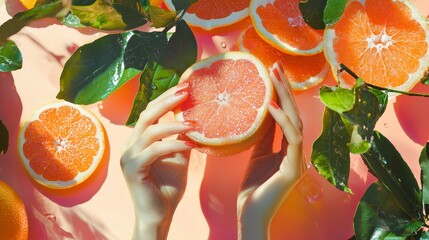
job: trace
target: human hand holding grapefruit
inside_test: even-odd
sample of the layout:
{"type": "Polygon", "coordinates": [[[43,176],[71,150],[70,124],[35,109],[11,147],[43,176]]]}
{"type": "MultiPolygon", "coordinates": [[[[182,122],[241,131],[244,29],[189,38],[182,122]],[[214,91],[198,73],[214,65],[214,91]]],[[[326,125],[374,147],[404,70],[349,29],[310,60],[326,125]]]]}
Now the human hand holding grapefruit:
{"type": "Polygon", "coordinates": [[[126,144],[121,159],[121,166],[126,181],[128,185],[135,209],[136,219],[134,234],[134,239],[166,239],[170,223],[176,208],[184,193],[186,186],[190,150],[196,146],[194,142],[177,139],[165,139],[165,138],[191,130],[195,124],[191,121],[178,121],[158,123],[159,119],[164,115],[186,99],[188,95],[188,88],[186,84],[180,84],[168,90],[148,104],[147,108],[142,112],[132,134],[126,144]]]}
{"type": "Polygon", "coordinates": [[[278,95],[279,105],[272,100],[268,109],[274,119],[280,127],[283,133],[283,137],[280,151],[275,153],[272,150],[275,128],[273,123],[269,131],[260,143],[255,146],[251,159],[244,178],[241,185],[237,201],[237,214],[241,239],[269,239],[268,235],[270,223],[276,212],[293,188],[306,173],[306,167],[303,150],[302,137],[302,124],[296,104],[292,94],[290,83],[284,77],[281,65],[280,66],[277,62],[271,72],[271,76],[273,83],[278,95]]]}

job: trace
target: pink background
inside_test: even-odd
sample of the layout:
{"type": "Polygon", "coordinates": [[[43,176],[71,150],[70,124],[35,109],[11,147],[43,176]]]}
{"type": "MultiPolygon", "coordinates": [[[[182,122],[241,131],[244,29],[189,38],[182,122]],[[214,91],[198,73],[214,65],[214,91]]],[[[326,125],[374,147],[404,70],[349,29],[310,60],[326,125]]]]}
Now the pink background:
{"type": "MultiPolygon", "coordinates": [[[[134,79],[105,100],[87,107],[99,117],[107,132],[109,145],[105,159],[91,178],[71,191],[55,191],[44,189],[33,182],[26,174],[19,161],[16,149],[16,139],[20,123],[37,108],[54,100],[59,88],[59,78],[64,64],[75,47],[92,41],[104,35],[87,29],[83,33],[57,24],[55,20],[43,20],[33,24],[12,37],[23,53],[23,69],[9,73],[0,73],[0,118],[9,130],[10,138],[8,153],[0,156],[0,178],[12,186],[24,200],[29,215],[30,239],[131,239],[134,217],[132,205],[119,163],[121,149],[132,130],[124,125],[138,86],[138,79],[134,79]]],[[[250,150],[234,156],[223,158],[208,157],[197,152],[193,152],[190,165],[189,180],[185,195],[175,214],[168,239],[181,239],[194,240],[208,239],[217,240],[236,239],[236,196],[239,183],[243,175],[250,150]]],[[[294,190],[276,216],[272,225],[272,239],[347,239],[353,235],[352,222],[356,205],[369,184],[374,181],[359,157],[353,156],[349,185],[354,193],[350,195],[339,191],[329,184],[311,167],[303,182],[294,190]]],[[[429,99],[402,96],[390,101],[386,113],[378,122],[377,129],[389,138],[403,156],[419,179],[418,156],[429,135],[429,116],[426,111],[429,99]]],[[[318,97],[318,87],[295,94],[304,124],[305,150],[308,160],[311,152],[311,145],[320,133],[321,129],[323,107],[318,97]]],[[[234,31],[209,33],[194,29],[199,45],[199,58],[236,48],[235,41],[240,28],[234,31]]],[[[14,0],[0,0],[0,24],[10,18],[9,14],[23,8],[14,0]]],[[[429,5],[421,0],[414,1],[425,16],[429,13],[429,5]]],[[[418,84],[413,91],[429,93],[429,87],[418,84]]],[[[322,84],[334,84],[331,75],[322,84]]],[[[164,119],[172,119],[170,114],[164,119]]]]}

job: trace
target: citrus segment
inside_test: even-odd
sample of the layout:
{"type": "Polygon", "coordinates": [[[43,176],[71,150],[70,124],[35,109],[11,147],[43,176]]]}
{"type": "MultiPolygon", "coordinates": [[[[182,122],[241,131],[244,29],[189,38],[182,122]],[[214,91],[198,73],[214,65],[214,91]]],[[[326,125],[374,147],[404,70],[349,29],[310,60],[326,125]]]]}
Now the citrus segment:
{"type": "Polygon", "coordinates": [[[36,4],[37,0],[19,0],[19,1],[26,9],[30,9],[34,8],[35,4],[36,4]]]}
{"type": "Polygon", "coordinates": [[[337,73],[342,63],[367,82],[378,86],[408,91],[423,77],[429,65],[428,45],[429,41],[428,31],[429,27],[424,17],[419,14],[417,9],[408,1],[375,0],[368,0],[363,4],[357,1],[350,3],[346,8],[343,16],[336,24],[326,30],[325,35],[325,54],[337,79],[347,85],[354,85],[354,78],[344,72],[337,73]]]}
{"type": "Polygon", "coordinates": [[[178,120],[192,120],[197,122],[195,129],[186,133],[189,138],[199,143],[203,152],[215,155],[227,155],[243,151],[259,141],[265,132],[271,119],[268,115],[267,106],[269,102],[273,97],[273,87],[267,69],[258,59],[249,53],[237,52],[233,51],[206,58],[196,63],[186,70],[181,77],[180,82],[188,81],[189,87],[189,96],[175,111],[175,115],[178,120]]]}
{"type": "Polygon", "coordinates": [[[305,23],[299,7],[299,0],[292,0],[288,1],[284,0],[252,0],[250,4],[250,16],[257,32],[264,40],[274,47],[286,53],[294,55],[313,55],[322,52],[323,42],[323,31],[314,29],[305,23]]]}
{"type": "Polygon", "coordinates": [[[68,188],[76,185],[82,182],[89,177],[99,164],[104,153],[105,144],[104,131],[100,122],[90,111],[81,106],[64,101],[58,101],[44,106],[35,112],[22,126],[19,134],[18,143],[18,148],[21,159],[27,171],[33,179],[45,186],[53,188],[68,188]]]}
{"type": "Polygon", "coordinates": [[[0,180],[0,224],[1,228],[0,235],[0,240],[28,240],[28,219],[26,210],[25,206],[20,197],[11,186],[4,182],[5,181],[0,180]]]}
{"type": "MultiPolygon", "coordinates": [[[[231,25],[245,18],[249,15],[248,10],[250,0],[236,0],[232,1],[228,0],[199,0],[188,8],[184,18],[190,26],[196,26],[206,30],[211,30],[217,28],[226,26],[231,25]]],[[[165,0],[164,2],[169,9],[175,9],[172,0],[165,0]]]]}
{"type": "Polygon", "coordinates": [[[329,71],[329,65],[327,62],[323,53],[309,56],[300,56],[287,54],[278,50],[267,43],[258,35],[253,27],[249,27],[240,34],[239,41],[240,50],[249,52],[259,58],[264,63],[267,68],[270,68],[275,62],[280,61],[284,69],[284,74],[291,84],[292,88],[295,90],[304,90],[315,86],[322,82],[329,71]]]}

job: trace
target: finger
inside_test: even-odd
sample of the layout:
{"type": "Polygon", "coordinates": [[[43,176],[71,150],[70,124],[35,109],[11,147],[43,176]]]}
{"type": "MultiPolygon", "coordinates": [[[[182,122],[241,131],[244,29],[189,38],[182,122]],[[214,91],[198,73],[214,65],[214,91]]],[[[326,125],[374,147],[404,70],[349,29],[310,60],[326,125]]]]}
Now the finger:
{"type": "Polygon", "coordinates": [[[269,112],[280,127],[288,143],[288,145],[293,144],[301,144],[302,142],[302,134],[301,130],[296,127],[288,115],[284,112],[282,110],[274,101],[271,101],[268,107],[269,112]]]}
{"type": "Polygon", "coordinates": [[[156,122],[164,115],[185,100],[188,94],[187,89],[187,84],[180,84],[176,86],[169,89],[160,96],[154,100],[149,103],[144,111],[140,115],[130,139],[134,140],[147,127],[152,124],[156,122]]]}
{"type": "Polygon", "coordinates": [[[270,72],[271,78],[278,95],[280,105],[283,110],[289,117],[293,123],[298,129],[302,129],[302,124],[301,120],[299,116],[299,112],[294,98],[292,92],[291,87],[289,81],[285,77],[283,68],[279,62],[276,62],[273,66],[272,70],[270,72]]]}
{"type": "Polygon", "coordinates": [[[198,146],[196,143],[190,141],[172,140],[167,140],[165,141],[159,141],[155,142],[146,148],[137,155],[130,159],[121,159],[121,164],[123,171],[128,173],[131,175],[136,174],[142,170],[140,169],[150,166],[154,161],[160,157],[168,154],[177,153],[181,152],[188,151],[198,146]]]}
{"type": "Polygon", "coordinates": [[[151,125],[145,129],[145,131],[141,134],[133,145],[136,146],[136,151],[140,152],[154,142],[155,142],[176,134],[183,133],[194,128],[196,125],[196,121],[184,121],[182,122],[167,122],[151,125]]]}

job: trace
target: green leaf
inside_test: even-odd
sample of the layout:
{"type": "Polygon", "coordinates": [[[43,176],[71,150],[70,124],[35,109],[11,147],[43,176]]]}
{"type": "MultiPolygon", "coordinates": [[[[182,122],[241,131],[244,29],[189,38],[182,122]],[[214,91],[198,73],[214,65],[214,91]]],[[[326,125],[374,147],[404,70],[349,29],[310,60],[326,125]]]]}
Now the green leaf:
{"type": "Polygon", "coordinates": [[[160,62],[163,67],[175,70],[179,76],[189,67],[196,62],[197,58],[197,43],[195,37],[193,33],[187,24],[184,20],[177,23],[176,32],[171,36],[164,54],[162,56],[160,62]]]}
{"type": "Polygon", "coordinates": [[[139,117],[141,112],[146,109],[148,103],[157,97],[165,91],[171,87],[176,85],[179,79],[177,75],[174,70],[164,68],[160,65],[156,63],[148,63],[145,68],[140,78],[140,85],[139,90],[136,95],[131,112],[128,119],[126,123],[127,126],[133,126],[137,121],[139,117]]]}
{"type": "Polygon", "coordinates": [[[176,11],[180,11],[186,9],[191,5],[199,1],[197,0],[172,0],[172,2],[174,6],[176,11]]]}
{"type": "Polygon", "coordinates": [[[161,32],[145,32],[133,31],[120,34],[113,34],[105,36],[81,47],[69,58],[64,67],[60,80],[60,91],[57,96],[57,98],[80,104],[91,104],[104,99],[109,95],[143,70],[148,62],[153,62],[157,60],[162,52],[165,48],[167,40],[165,34],[161,32]]]}
{"type": "Polygon", "coordinates": [[[6,127],[2,122],[0,119],[0,154],[5,154],[7,152],[9,143],[9,136],[8,131],[6,127]]]}
{"type": "Polygon", "coordinates": [[[399,207],[412,219],[421,219],[423,210],[422,207],[422,198],[420,190],[416,180],[413,174],[407,164],[396,149],[388,139],[384,137],[381,133],[374,131],[374,140],[371,149],[366,153],[362,155],[365,162],[371,171],[379,180],[393,195],[399,207]]]}
{"type": "Polygon", "coordinates": [[[115,3],[112,4],[112,5],[118,13],[122,16],[122,20],[126,25],[125,29],[131,29],[139,27],[147,23],[148,22],[145,16],[141,13],[135,9],[127,6],[115,3]]]}
{"type": "Polygon", "coordinates": [[[422,240],[429,240],[429,232],[422,232],[419,239],[422,240]]]}
{"type": "Polygon", "coordinates": [[[0,27],[0,42],[4,42],[7,38],[19,32],[22,28],[26,26],[33,21],[47,17],[54,17],[61,18],[66,16],[68,12],[68,9],[63,7],[62,1],[60,0],[55,2],[45,4],[26,11],[20,12],[15,15],[10,19],[4,23],[0,27]]]}
{"type": "Polygon", "coordinates": [[[354,89],[356,101],[353,107],[350,111],[343,112],[342,116],[349,122],[352,127],[348,129],[355,131],[351,133],[351,140],[349,146],[351,152],[357,154],[361,154],[369,150],[370,145],[373,132],[376,124],[378,120],[382,115],[384,111],[385,107],[379,101],[379,96],[374,95],[365,85],[358,84],[354,89]]]}
{"type": "Polygon", "coordinates": [[[421,175],[420,175],[422,186],[422,195],[425,211],[426,216],[428,216],[429,214],[429,181],[428,177],[429,171],[429,141],[425,146],[421,152],[419,159],[419,161],[421,169],[421,175]]]}
{"type": "Polygon", "coordinates": [[[62,24],[64,24],[66,26],[76,28],[81,28],[86,26],[80,23],[80,19],[78,17],[71,13],[69,13],[66,17],[62,19],[62,24]]]}
{"type": "Polygon", "coordinates": [[[161,8],[154,6],[150,6],[149,9],[149,13],[153,26],[153,27],[158,28],[166,27],[170,25],[175,23],[176,17],[177,15],[175,11],[171,11],[161,8]]]}
{"type": "Polygon", "coordinates": [[[300,1],[299,3],[299,7],[302,14],[305,22],[313,28],[318,29],[323,29],[325,28],[325,24],[323,20],[324,18],[324,10],[328,0],[308,0],[306,1],[300,1]]]}
{"type": "Polygon", "coordinates": [[[328,0],[324,9],[323,16],[323,21],[326,27],[328,27],[336,23],[341,17],[344,11],[347,1],[348,0],[328,0]]]}
{"type": "Polygon", "coordinates": [[[384,185],[379,182],[372,183],[361,199],[356,210],[353,223],[354,225],[355,235],[357,240],[376,239],[406,239],[406,237],[416,235],[423,224],[422,222],[411,219],[399,206],[394,196],[384,185]]]}
{"type": "Polygon", "coordinates": [[[0,72],[8,72],[13,71],[19,69],[21,69],[22,65],[22,56],[20,51],[16,44],[13,41],[7,40],[6,41],[2,43],[0,41],[0,72]]]}
{"type": "Polygon", "coordinates": [[[323,86],[320,90],[319,94],[322,102],[329,108],[334,111],[338,113],[342,113],[342,112],[351,110],[352,109],[355,102],[355,95],[353,91],[348,89],[343,88],[331,87],[323,86]]]}
{"type": "Polygon", "coordinates": [[[351,191],[347,184],[349,176],[350,166],[350,157],[348,148],[346,144],[348,141],[349,136],[345,126],[340,117],[342,116],[326,107],[325,109],[323,120],[323,129],[321,134],[313,144],[311,157],[311,161],[318,172],[332,184],[341,190],[350,193],[351,191]]]}
{"type": "Polygon", "coordinates": [[[122,16],[113,8],[112,4],[107,1],[101,0],[94,0],[89,6],[87,2],[82,2],[74,1],[71,9],[72,14],[78,18],[79,18],[79,22],[83,25],[103,30],[122,30],[127,28],[127,26],[122,19],[122,16]]]}

